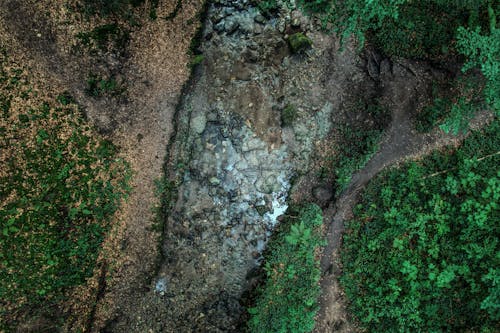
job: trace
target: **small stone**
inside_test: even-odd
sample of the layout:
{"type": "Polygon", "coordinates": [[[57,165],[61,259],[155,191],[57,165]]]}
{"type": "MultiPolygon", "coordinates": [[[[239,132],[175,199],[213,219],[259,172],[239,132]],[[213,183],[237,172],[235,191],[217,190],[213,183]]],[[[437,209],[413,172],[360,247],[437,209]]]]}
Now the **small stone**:
{"type": "Polygon", "coordinates": [[[205,130],[206,122],[206,117],[204,113],[202,113],[197,115],[191,119],[191,127],[197,134],[201,134],[205,130]]]}
{"type": "Polygon", "coordinates": [[[258,23],[263,24],[266,22],[266,19],[263,15],[259,14],[254,17],[254,21],[258,23]]]}
{"type": "Polygon", "coordinates": [[[155,290],[156,292],[161,294],[162,295],[164,294],[167,288],[167,283],[166,278],[163,277],[159,279],[158,280],[155,285],[155,290]]]}
{"type": "Polygon", "coordinates": [[[264,205],[260,205],[255,207],[256,211],[260,214],[259,215],[263,216],[268,210],[268,208],[264,205]]]}
{"type": "Polygon", "coordinates": [[[219,33],[224,31],[225,27],[225,23],[224,21],[220,21],[220,22],[214,25],[213,28],[215,31],[219,33]]]}
{"type": "Polygon", "coordinates": [[[239,25],[239,24],[236,20],[232,19],[233,20],[227,20],[224,25],[224,30],[229,34],[233,33],[234,32],[238,29],[239,25]]]}
{"type": "Polygon", "coordinates": [[[209,180],[210,184],[215,186],[220,184],[221,182],[218,178],[214,177],[211,177],[209,180]]]}

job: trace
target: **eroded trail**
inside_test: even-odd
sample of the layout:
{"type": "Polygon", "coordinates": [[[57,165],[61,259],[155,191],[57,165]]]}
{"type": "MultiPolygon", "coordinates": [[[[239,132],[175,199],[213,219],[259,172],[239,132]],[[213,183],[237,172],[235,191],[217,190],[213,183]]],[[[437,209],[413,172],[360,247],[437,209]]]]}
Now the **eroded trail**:
{"type": "MultiPolygon", "coordinates": [[[[369,161],[366,166],[354,174],[350,183],[347,188],[336,201],[331,203],[324,213],[325,221],[328,225],[327,237],[327,245],[324,249],[321,259],[321,270],[323,274],[321,281],[322,295],[320,299],[320,309],[317,319],[315,332],[352,332],[357,330],[348,317],[345,306],[346,301],[338,279],[341,273],[340,250],[345,221],[352,217],[352,210],[366,184],[383,169],[404,160],[424,155],[435,149],[449,145],[456,145],[463,139],[465,135],[454,136],[448,135],[437,129],[430,133],[418,133],[415,129],[413,116],[422,96],[425,96],[425,89],[430,75],[433,75],[432,70],[421,64],[407,62],[393,65],[391,70],[381,73],[384,103],[391,109],[392,120],[378,151],[369,161]]],[[[484,117],[479,117],[473,121],[472,127],[481,126],[485,121],[484,117]]]]}

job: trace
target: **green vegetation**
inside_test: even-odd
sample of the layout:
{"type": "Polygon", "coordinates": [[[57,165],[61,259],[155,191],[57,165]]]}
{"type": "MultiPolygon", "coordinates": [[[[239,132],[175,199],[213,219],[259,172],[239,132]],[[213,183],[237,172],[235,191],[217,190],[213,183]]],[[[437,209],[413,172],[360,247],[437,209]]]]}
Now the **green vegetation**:
{"type": "Polygon", "coordinates": [[[426,106],[417,114],[416,125],[416,129],[420,132],[428,132],[437,127],[444,127],[448,131],[452,130],[456,133],[460,130],[466,130],[468,127],[468,123],[478,109],[485,106],[482,91],[484,88],[484,82],[476,75],[469,75],[458,78],[450,83],[449,81],[438,83],[433,81],[432,92],[432,103],[426,106]]]}
{"type": "Polygon", "coordinates": [[[296,54],[297,53],[301,53],[308,49],[312,46],[312,41],[306,36],[302,33],[298,32],[293,34],[288,37],[288,43],[292,52],[292,53],[296,54]]]}
{"type": "Polygon", "coordinates": [[[296,119],[297,117],[297,110],[295,106],[291,104],[289,104],[282,110],[281,115],[281,122],[283,126],[291,126],[296,119]]]}
{"type": "Polygon", "coordinates": [[[106,79],[95,75],[91,75],[87,80],[87,87],[86,91],[88,95],[95,97],[112,96],[117,96],[125,91],[125,87],[121,84],[120,84],[113,78],[106,79]]]}
{"type": "Polygon", "coordinates": [[[106,24],[99,26],[88,32],[79,32],[76,36],[82,45],[88,48],[92,54],[96,54],[99,51],[105,51],[117,50],[123,52],[129,41],[129,32],[115,23],[110,24],[106,24]]]}
{"type": "Polygon", "coordinates": [[[202,54],[197,54],[193,56],[190,63],[190,67],[194,68],[195,67],[203,62],[204,58],[204,55],[202,54]]]}
{"type": "Polygon", "coordinates": [[[345,124],[338,125],[337,130],[338,143],[335,147],[335,154],[328,159],[328,163],[320,170],[320,177],[325,178],[332,178],[336,194],[339,195],[348,185],[354,172],[364,167],[373,154],[377,151],[379,142],[386,126],[390,119],[388,112],[376,101],[369,104],[360,103],[353,108],[353,112],[361,115],[364,119],[345,124]],[[373,126],[365,126],[366,121],[373,123],[373,126]]]}
{"type": "Polygon", "coordinates": [[[258,1],[257,5],[260,11],[263,15],[270,16],[277,11],[279,7],[278,2],[278,0],[266,0],[262,1],[258,1]]]}
{"type": "Polygon", "coordinates": [[[84,283],[93,273],[100,246],[109,228],[109,219],[115,213],[122,198],[126,195],[129,172],[125,162],[116,158],[116,149],[111,143],[98,137],[84,122],[70,95],[65,92],[55,98],[48,96],[42,97],[40,92],[31,87],[24,70],[11,63],[4,52],[0,57],[0,153],[0,330],[6,329],[27,315],[34,316],[44,313],[53,316],[57,314],[57,305],[65,299],[65,294],[73,287],[84,283]]]}
{"type": "Polygon", "coordinates": [[[268,253],[265,257],[265,264],[266,280],[263,286],[259,289],[255,307],[249,309],[251,316],[249,323],[249,331],[266,333],[271,332],[310,332],[314,327],[314,317],[318,309],[317,300],[320,292],[319,281],[320,276],[319,263],[316,255],[317,249],[324,243],[321,239],[322,211],[318,206],[311,204],[291,213],[298,214],[298,217],[288,216],[288,221],[281,224],[281,229],[268,245],[268,253]]]}
{"type": "Polygon", "coordinates": [[[355,213],[355,218],[348,222],[344,238],[342,282],[354,313],[369,332],[498,332],[500,328],[500,241],[500,173],[497,168],[500,163],[500,120],[496,120],[482,132],[474,132],[459,149],[435,153],[417,162],[406,163],[400,167],[388,170],[372,180],[365,191],[355,213]]]}
{"type": "Polygon", "coordinates": [[[338,132],[343,142],[337,146],[337,150],[336,154],[331,160],[331,165],[328,167],[335,173],[335,187],[336,195],[339,195],[347,186],[350,182],[353,174],[364,167],[371,157],[377,151],[382,132],[379,130],[370,130],[354,129],[348,126],[342,126],[338,128],[338,132]]]}

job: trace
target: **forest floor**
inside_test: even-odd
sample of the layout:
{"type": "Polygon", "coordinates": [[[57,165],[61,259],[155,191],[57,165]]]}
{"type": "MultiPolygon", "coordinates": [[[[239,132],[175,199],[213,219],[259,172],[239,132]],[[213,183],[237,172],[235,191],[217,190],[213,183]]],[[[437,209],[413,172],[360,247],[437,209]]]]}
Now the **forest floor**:
{"type": "MultiPolygon", "coordinates": [[[[0,13],[0,46],[5,47],[11,59],[29,70],[32,82],[48,95],[68,91],[79,104],[91,126],[119,147],[119,157],[124,158],[130,165],[132,172],[130,195],[111,223],[112,229],[105,242],[93,277],[70,294],[64,311],[74,314],[66,324],[65,331],[100,330],[123,311],[127,311],[126,307],[133,295],[143,291],[143,282],[153,273],[159,253],[158,242],[160,234],[155,228],[159,199],[156,182],[162,178],[167,144],[172,134],[172,120],[182,89],[190,74],[188,49],[200,23],[199,15],[202,10],[203,0],[182,1],[182,7],[176,9],[176,1],[158,1],[156,20],[150,19],[147,12],[141,12],[141,7],[132,12],[141,24],[132,27],[125,53],[87,49],[80,44],[78,34],[91,32],[95,27],[111,23],[123,27],[128,23],[118,16],[101,19],[87,18],[73,10],[65,0],[51,1],[33,1],[1,0],[0,13]],[[118,96],[89,96],[87,89],[89,73],[109,73],[126,86],[126,91],[118,96]]],[[[30,322],[24,322],[20,329],[26,331],[35,330],[43,319],[31,317],[30,322]]]]}

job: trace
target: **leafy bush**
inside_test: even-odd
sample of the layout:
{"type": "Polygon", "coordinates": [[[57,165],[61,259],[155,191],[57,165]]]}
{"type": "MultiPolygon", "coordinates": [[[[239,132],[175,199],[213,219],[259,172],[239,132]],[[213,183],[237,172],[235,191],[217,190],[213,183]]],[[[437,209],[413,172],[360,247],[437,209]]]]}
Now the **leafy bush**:
{"type": "Polygon", "coordinates": [[[353,173],[364,167],[371,157],[377,150],[382,133],[380,130],[366,130],[354,129],[348,126],[343,126],[338,128],[343,143],[339,144],[337,153],[332,162],[331,169],[335,174],[335,180],[336,194],[339,195],[347,186],[350,183],[353,173]]]}
{"type": "Polygon", "coordinates": [[[459,77],[452,82],[448,82],[443,86],[433,85],[433,102],[425,107],[417,115],[416,129],[421,132],[427,132],[438,126],[448,132],[452,131],[455,133],[467,129],[470,120],[478,109],[484,107],[484,101],[483,96],[484,84],[481,78],[476,75],[467,75],[469,76],[459,77]]]}
{"type": "Polygon", "coordinates": [[[394,168],[381,174],[368,185],[356,210],[354,219],[348,222],[344,237],[342,258],[344,270],[341,280],[351,304],[351,309],[369,332],[452,332],[475,331],[488,332],[499,331],[500,307],[500,256],[500,209],[500,174],[498,167],[500,160],[500,123],[497,118],[483,133],[475,132],[465,142],[462,147],[455,151],[437,152],[418,162],[406,163],[398,169],[394,168]]]}
{"type": "Polygon", "coordinates": [[[372,33],[374,44],[388,55],[409,58],[414,58],[440,60],[444,58],[453,51],[452,42],[455,36],[457,29],[460,25],[466,24],[466,17],[460,9],[446,4],[438,4],[433,1],[420,1],[416,2],[408,2],[400,7],[397,17],[389,17],[382,20],[378,26],[372,28],[372,33]]]}
{"type": "Polygon", "coordinates": [[[109,219],[116,210],[127,189],[128,168],[125,163],[115,157],[115,148],[110,142],[100,139],[83,121],[71,97],[66,92],[55,100],[40,102],[39,93],[31,88],[24,72],[13,67],[4,54],[0,59],[0,100],[7,101],[0,116],[0,218],[0,331],[8,324],[12,324],[24,314],[49,309],[54,313],[54,305],[64,299],[64,294],[69,288],[83,283],[92,274],[102,241],[109,226],[109,219]]]}
{"type": "Polygon", "coordinates": [[[316,250],[324,243],[321,239],[322,211],[318,206],[311,204],[298,211],[297,221],[290,221],[294,217],[288,217],[290,225],[284,227],[282,231],[273,239],[269,242],[265,264],[266,280],[264,285],[259,289],[255,307],[249,309],[251,316],[249,323],[249,332],[273,332],[310,332],[314,327],[314,317],[318,309],[317,300],[320,292],[319,281],[320,276],[319,263],[316,256],[316,250]]]}
{"type": "Polygon", "coordinates": [[[463,72],[476,67],[479,68],[486,79],[486,86],[484,90],[485,100],[490,107],[500,116],[500,28],[496,28],[493,24],[489,34],[481,34],[481,28],[470,29],[460,28],[458,31],[457,44],[458,50],[468,58],[463,68],[463,72]]]}

